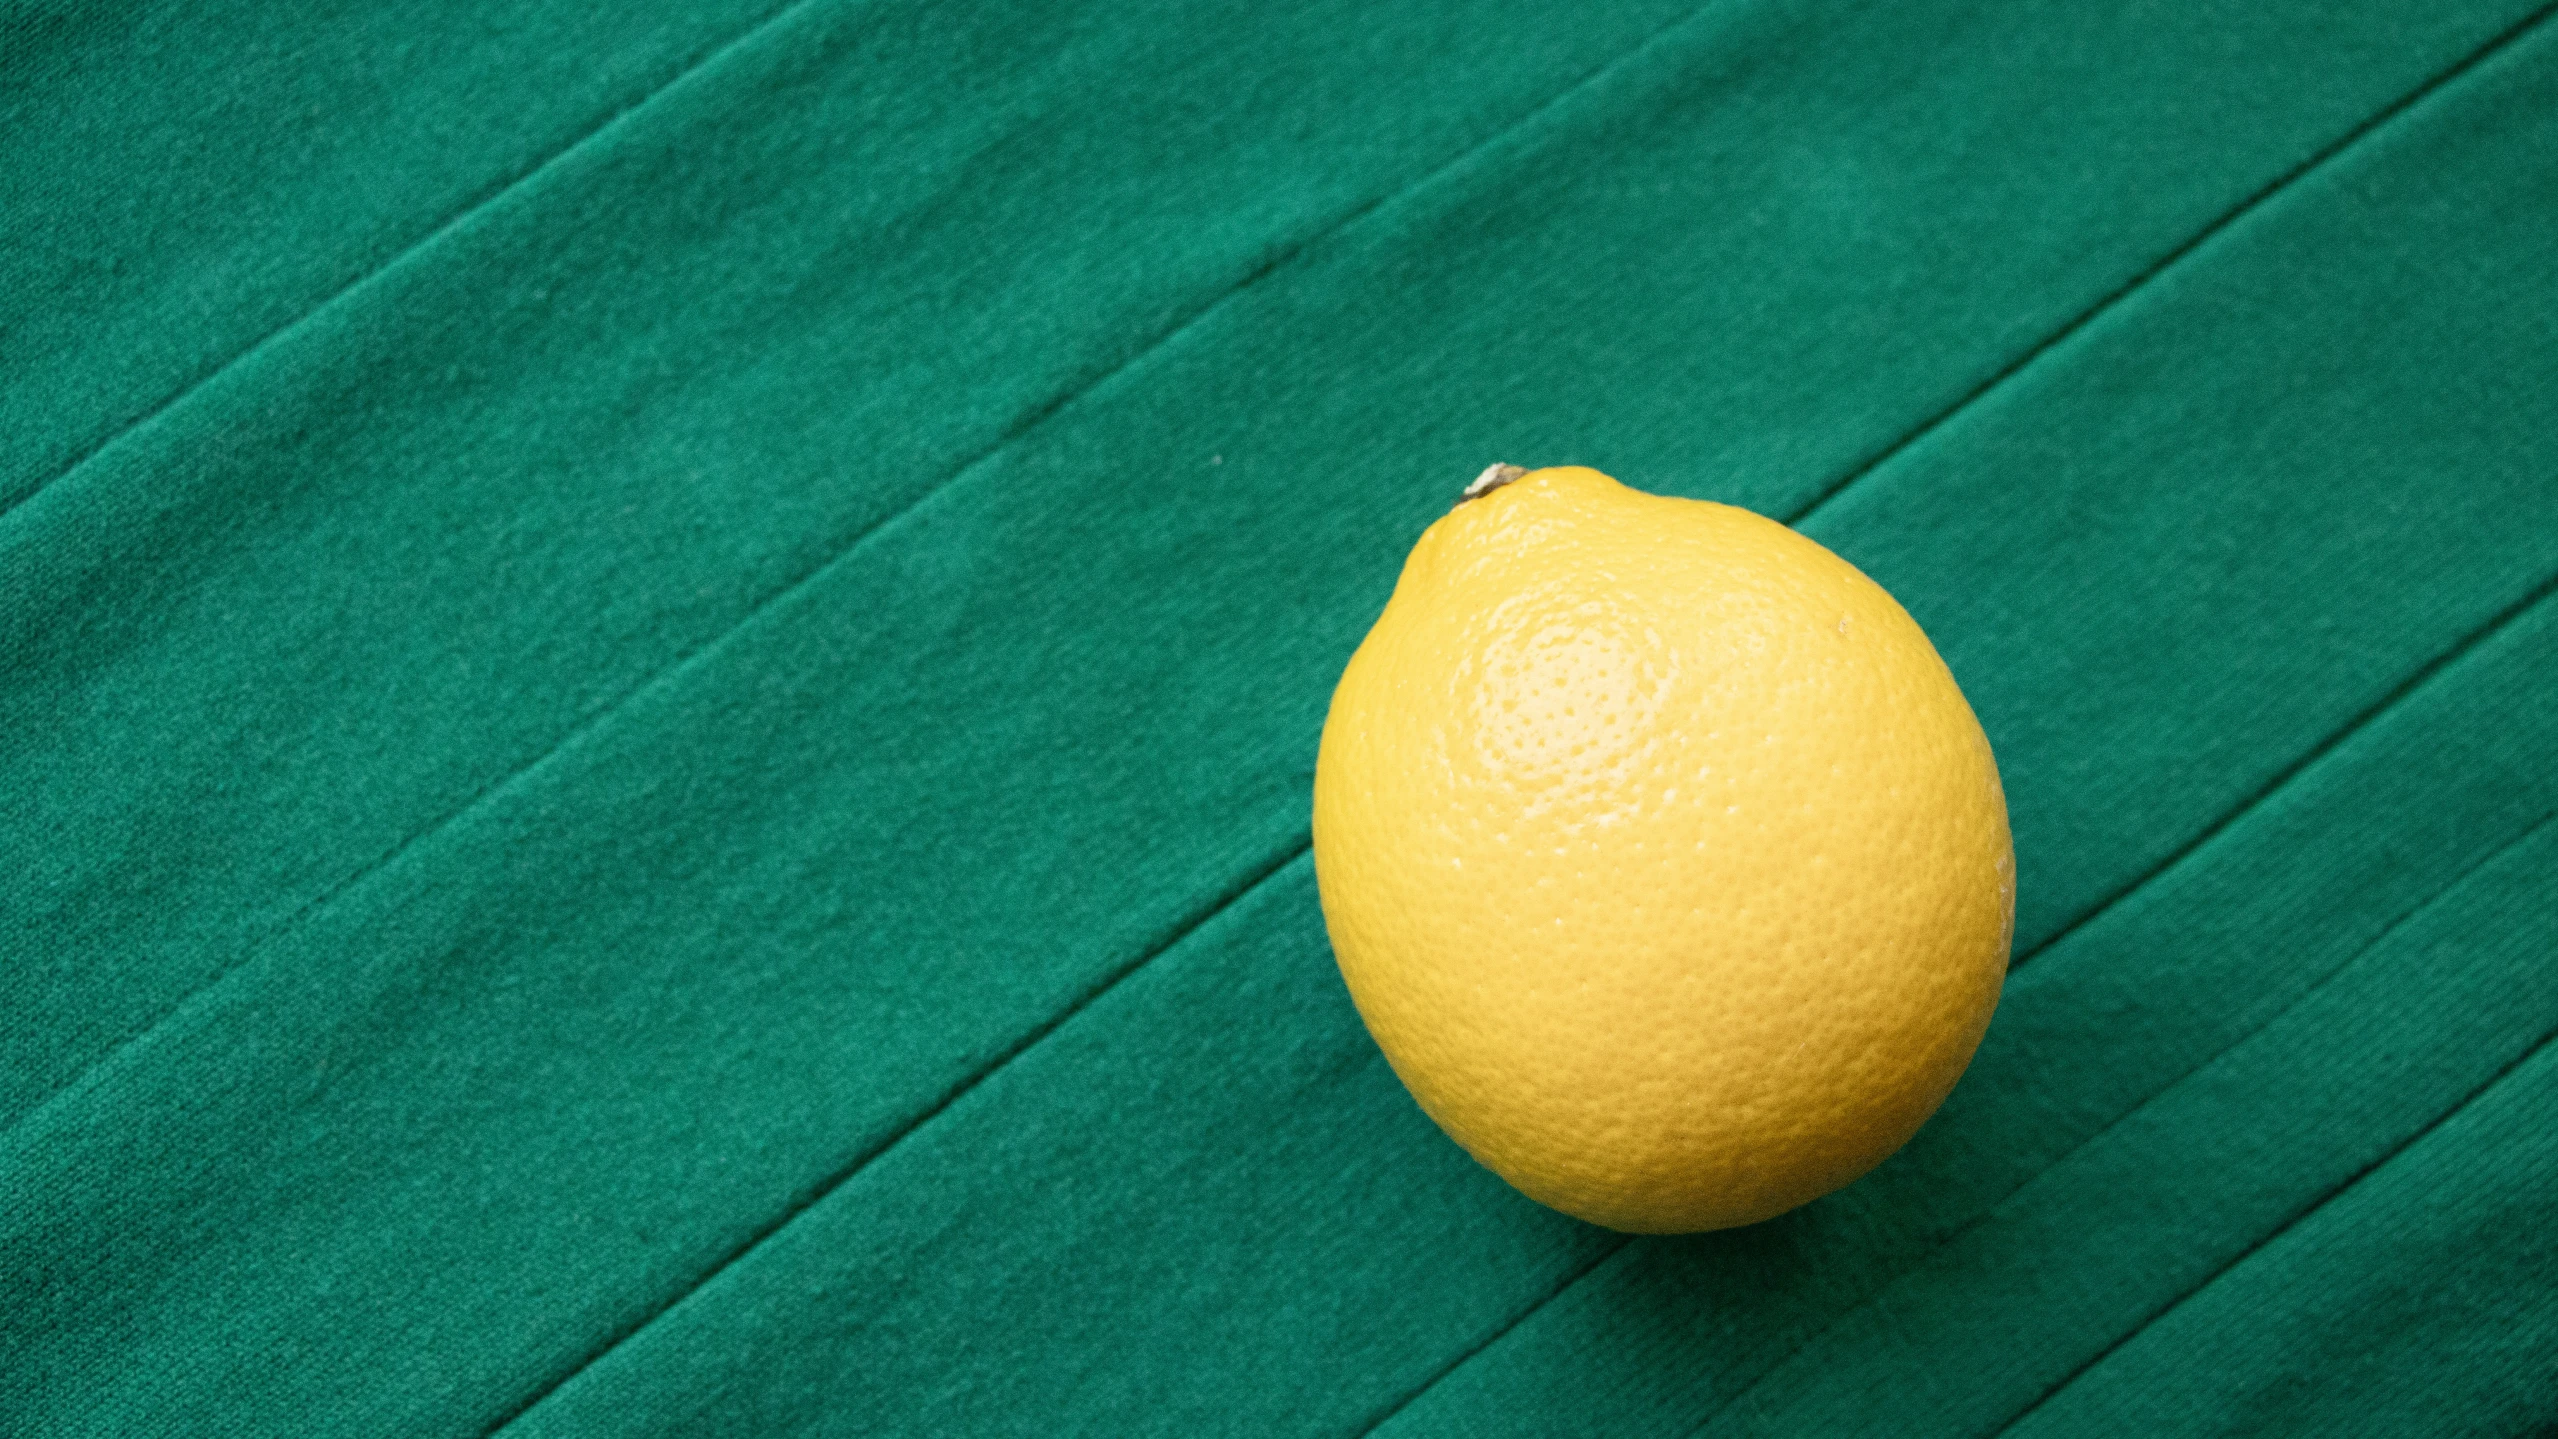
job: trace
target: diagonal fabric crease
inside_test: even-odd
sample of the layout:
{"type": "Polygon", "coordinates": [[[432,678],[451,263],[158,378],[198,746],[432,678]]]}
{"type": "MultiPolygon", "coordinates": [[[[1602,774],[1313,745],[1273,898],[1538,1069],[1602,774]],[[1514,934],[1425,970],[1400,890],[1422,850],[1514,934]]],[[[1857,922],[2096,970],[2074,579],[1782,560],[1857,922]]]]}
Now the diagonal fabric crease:
{"type": "Polygon", "coordinates": [[[2491,1076],[2451,1104],[2434,1119],[2403,1138],[2216,1269],[2209,1276],[2092,1355],[2003,1425],[1996,1434],[2007,1434],[2089,1372],[2193,1298],[2322,1211],[2469,1108],[2545,1050],[2558,1033],[2552,1030],[2498,1068],[2491,1076]]]}
{"type": "MultiPolygon", "coordinates": [[[[611,717],[635,697],[669,681],[821,575],[844,563],[868,542],[983,467],[1073,403],[1154,354],[1210,314],[1280,270],[1315,245],[1451,171],[1603,79],[1702,14],[1702,8],[1657,31],[1639,45],[1585,75],[1579,81],[1415,179],[1342,216],[1303,242],[1275,253],[1238,283],[1184,314],[1109,365],[1019,418],[993,443],[891,513],[826,550],[816,562],[761,597],[733,622],[683,651],[586,714],[573,727],[531,759],[486,782],[437,817],[298,908],[246,954],[231,959],[197,993],[210,988],[255,954],[256,949],[356,888],[413,848],[539,769],[611,717]]],[[[115,1056],[185,1008],[192,996],[122,1041],[44,1103],[48,1105],[78,1091],[115,1056]]],[[[793,9],[816,0],[794,0],[793,9]]]]}
{"type": "Polygon", "coordinates": [[[498,202],[614,128],[660,97],[820,0],[788,0],[735,35],[684,61],[673,74],[524,168],[501,179],[383,259],[329,292],[317,304],[253,340],[245,347],[196,374],[80,452],[56,472],[0,505],[0,522],[42,492],[63,481],[134,432],[148,426],[229,369],[292,332],[498,202]]]}
{"type": "MultiPolygon", "coordinates": [[[[2467,863],[2426,898],[2390,919],[2382,928],[2278,1008],[2136,1104],[2128,1108],[2071,1146],[2067,1151],[2011,1187],[2009,1194],[1907,1260],[1907,1266],[1914,1267],[1928,1256],[1948,1249],[1964,1236],[1996,1217],[1999,1210],[2030,1186],[2035,1179],[2091,1148],[2180,1084],[2263,1032],[2306,1002],[2354,964],[2460,887],[2469,877],[2539,834],[2557,815],[2544,816],[2520,832],[2467,863]]],[[[1870,1297],[1833,1319],[1830,1323],[1769,1365],[1758,1381],[1746,1386],[1728,1401],[1701,1417],[1696,1428],[1700,1432],[1724,1411],[1740,1405],[1763,1383],[1766,1375],[1777,1372],[1798,1355],[1810,1351],[1851,1318],[1873,1307],[1878,1298],[1870,1297]]],[[[2436,1125],[2468,1102],[2464,1097],[2435,1121],[2436,1125]]],[[[2284,1232],[2280,1228],[2258,1242],[2257,1248],[2284,1232]]],[[[2527,1053],[2498,1074],[2498,1078],[2529,1057],[2527,1053]]],[[[2348,1181],[2329,1194],[2340,1193],[2354,1181],[2348,1181]]],[[[2433,1126],[2405,1141],[2410,1144],[2433,1126]]],[[[2128,1341],[2131,1335],[2126,1333],[2115,1345],[2128,1341]]],[[[2244,1260],[2244,1254],[2224,1269],[2244,1260]]],[[[2103,1358],[2099,1355],[2086,1368],[2103,1358]]]]}

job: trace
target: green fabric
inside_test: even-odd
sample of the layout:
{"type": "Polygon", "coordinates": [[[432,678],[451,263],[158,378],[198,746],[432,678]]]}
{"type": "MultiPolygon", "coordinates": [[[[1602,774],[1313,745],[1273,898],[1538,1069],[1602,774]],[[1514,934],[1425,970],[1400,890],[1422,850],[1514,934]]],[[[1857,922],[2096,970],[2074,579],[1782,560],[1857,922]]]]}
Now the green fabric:
{"type": "Polygon", "coordinates": [[[2558,822],[2558,24],[2526,2],[2245,7],[1660,3],[933,7],[897,0],[583,8],[543,1],[394,10],[29,4],[0,17],[0,956],[0,1432],[33,1434],[2518,1433],[2558,1426],[2558,822]],[[1365,1038],[1331,968],[1304,849],[1311,757],[1329,688],[1419,530],[1491,459],[1576,463],[1788,518],[1890,586],[1936,638],[1997,746],[2019,845],[2018,967],[1973,1071],[1910,1148],[1845,1192],[1749,1231],[1634,1242],[1534,1207],[1474,1165],[1421,1117],[1365,1038]]]}

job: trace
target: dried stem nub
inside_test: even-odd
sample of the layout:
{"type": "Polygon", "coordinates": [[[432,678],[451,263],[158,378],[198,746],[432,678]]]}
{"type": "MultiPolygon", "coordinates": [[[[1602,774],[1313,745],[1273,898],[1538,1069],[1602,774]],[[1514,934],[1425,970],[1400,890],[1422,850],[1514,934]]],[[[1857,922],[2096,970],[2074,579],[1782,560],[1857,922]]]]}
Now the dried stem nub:
{"type": "Polygon", "coordinates": [[[1463,489],[1459,503],[1474,500],[1516,480],[1528,472],[1525,467],[1507,463],[1495,463],[1487,468],[1463,489]]]}

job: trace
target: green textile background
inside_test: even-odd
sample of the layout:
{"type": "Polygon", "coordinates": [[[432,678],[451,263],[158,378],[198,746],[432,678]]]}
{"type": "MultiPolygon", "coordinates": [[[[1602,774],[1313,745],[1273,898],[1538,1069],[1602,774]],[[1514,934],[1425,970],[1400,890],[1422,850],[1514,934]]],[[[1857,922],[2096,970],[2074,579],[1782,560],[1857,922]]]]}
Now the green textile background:
{"type": "Polygon", "coordinates": [[[2558,22],[2526,0],[2326,6],[1693,0],[924,5],[911,0],[470,0],[393,6],[13,0],[0,10],[0,1435],[1681,1434],[2517,1434],[2558,1424],[2558,22]],[[1330,964],[1306,854],[1309,774],[1328,691],[1419,531],[1489,461],[1595,464],[1642,488],[1728,500],[1794,522],[1889,586],[1936,639],[1997,747],[2019,846],[2017,969],[1973,1070],[1911,1147],[1849,1190],[1747,1231],[1634,1241],[1541,1210],[1474,1165],[1418,1113],[1364,1035],[1330,964]]]}

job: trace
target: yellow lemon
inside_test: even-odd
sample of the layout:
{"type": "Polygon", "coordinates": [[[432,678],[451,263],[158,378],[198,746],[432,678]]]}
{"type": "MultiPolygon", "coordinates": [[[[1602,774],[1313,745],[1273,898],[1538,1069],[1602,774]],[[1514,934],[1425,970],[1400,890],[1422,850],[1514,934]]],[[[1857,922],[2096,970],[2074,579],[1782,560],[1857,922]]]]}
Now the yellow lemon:
{"type": "Polygon", "coordinates": [[[1346,667],[1323,730],[1315,783],[1314,848],[1322,907],[1342,974],[1371,1034],[1425,1111],[1476,1158],[1537,1201],[1621,1231],[1682,1232],[1751,1224],[1854,1180],[1903,1144],[1939,1105],[1971,1058],[1999,996],[2012,932],[2013,862],[2002,790],[1988,743],[1950,673],[1916,623],[1881,587],[1817,543],[1743,509],[1636,492],[1590,469],[1494,467],[1419,540],[1381,617],[1346,667]]]}

